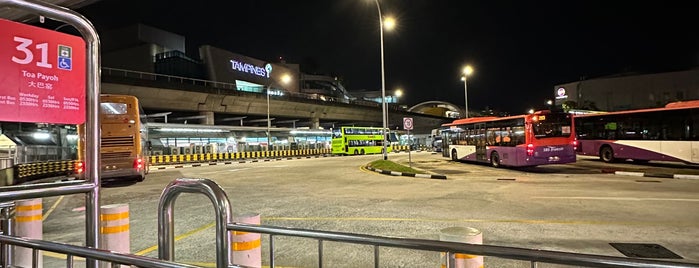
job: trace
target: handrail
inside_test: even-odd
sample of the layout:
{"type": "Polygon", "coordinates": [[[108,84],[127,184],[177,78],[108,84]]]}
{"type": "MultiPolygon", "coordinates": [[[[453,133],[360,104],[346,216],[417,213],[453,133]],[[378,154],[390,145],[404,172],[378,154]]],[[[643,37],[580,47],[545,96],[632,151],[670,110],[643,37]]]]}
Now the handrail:
{"type": "MultiPolygon", "coordinates": [[[[47,17],[70,25],[77,29],[85,42],[86,56],[85,63],[85,74],[86,118],[85,127],[86,131],[85,138],[85,176],[90,182],[74,186],[60,186],[55,189],[44,189],[40,193],[38,189],[20,190],[13,200],[30,197],[41,197],[81,192],[85,194],[85,228],[86,246],[95,248],[99,247],[99,229],[100,189],[101,185],[99,153],[100,149],[99,108],[99,97],[101,86],[100,74],[101,64],[100,42],[96,29],[88,19],[75,11],[57,5],[36,0],[0,0],[0,8],[17,8],[47,17]]],[[[86,268],[97,268],[97,261],[88,259],[86,268]]],[[[5,192],[4,198],[9,198],[9,192],[5,192]]]]}
{"type": "MultiPolygon", "coordinates": [[[[254,225],[242,223],[231,223],[227,225],[227,230],[269,234],[271,240],[273,235],[281,235],[316,239],[320,241],[330,241],[379,246],[428,251],[471,254],[471,255],[488,256],[526,261],[530,261],[534,264],[539,262],[569,265],[582,265],[586,267],[623,267],[684,268],[697,268],[699,265],[686,263],[640,259],[577,253],[498,246],[474,244],[418,239],[398,238],[339,232],[309,230],[305,229],[280,227],[264,225],[254,225]]],[[[274,257],[274,243],[270,241],[270,258],[274,257]]],[[[271,259],[270,263],[275,262],[271,259]]]]}
{"type": "Polygon", "coordinates": [[[205,195],[210,199],[214,206],[216,217],[216,231],[217,267],[226,267],[230,264],[229,257],[230,238],[226,224],[232,222],[232,212],[228,197],[220,186],[211,180],[205,179],[178,178],[167,185],[161,195],[158,207],[158,254],[160,259],[172,261],[174,258],[174,204],[179,194],[187,192],[190,193],[200,193],[205,195]]]}
{"type": "Polygon", "coordinates": [[[69,181],[67,182],[44,183],[38,184],[8,186],[0,188],[0,202],[12,201],[26,199],[38,198],[43,197],[65,195],[81,193],[90,193],[96,186],[92,183],[88,183],[84,181],[69,181]]]}
{"type": "MultiPolygon", "coordinates": [[[[197,266],[160,260],[143,256],[127,254],[92,248],[60,243],[31,239],[4,235],[0,235],[0,243],[13,245],[28,248],[32,248],[35,253],[39,250],[53,252],[67,255],[67,263],[73,263],[73,256],[92,259],[109,262],[113,264],[134,265],[138,267],[151,268],[200,268],[197,266]]],[[[72,267],[71,264],[66,267],[72,267]]],[[[33,263],[36,263],[36,258],[33,263]]],[[[32,254],[36,256],[37,254],[32,254]]]]}

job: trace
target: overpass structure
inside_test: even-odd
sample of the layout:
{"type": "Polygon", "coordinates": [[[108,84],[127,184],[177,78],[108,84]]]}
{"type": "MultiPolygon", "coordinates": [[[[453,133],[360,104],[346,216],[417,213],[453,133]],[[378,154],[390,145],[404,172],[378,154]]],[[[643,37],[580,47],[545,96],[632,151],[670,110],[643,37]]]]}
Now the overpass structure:
{"type": "MultiPolygon", "coordinates": [[[[132,95],[138,98],[146,114],[150,116],[150,121],[169,123],[261,127],[267,127],[268,115],[271,128],[293,128],[326,129],[347,125],[382,126],[382,111],[379,103],[360,101],[337,101],[318,98],[316,94],[290,93],[282,95],[269,95],[261,93],[237,91],[234,84],[118,69],[102,68],[102,93],[132,95]]],[[[414,128],[411,132],[417,134],[429,134],[431,130],[450,120],[443,116],[413,112],[391,105],[387,113],[388,125],[391,130],[403,130],[403,117],[413,118],[414,128]]]]}

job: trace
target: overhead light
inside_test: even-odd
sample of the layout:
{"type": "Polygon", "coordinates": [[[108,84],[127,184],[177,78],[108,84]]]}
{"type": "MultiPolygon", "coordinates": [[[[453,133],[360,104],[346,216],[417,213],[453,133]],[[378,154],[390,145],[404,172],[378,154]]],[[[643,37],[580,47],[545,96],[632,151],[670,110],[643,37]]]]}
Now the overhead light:
{"type": "Polygon", "coordinates": [[[221,129],[200,129],[180,128],[160,128],[159,131],[166,132],[199,132],[214,133],[229,132],[229,131],[221,129]]]}
{"type": "Polygon", "coordinates": [[[50,138],[52,136],[48,133],[44,132],[36,132],[32,134],[32,135],[34,139],[42,140],[46,140],[50,138]]]}

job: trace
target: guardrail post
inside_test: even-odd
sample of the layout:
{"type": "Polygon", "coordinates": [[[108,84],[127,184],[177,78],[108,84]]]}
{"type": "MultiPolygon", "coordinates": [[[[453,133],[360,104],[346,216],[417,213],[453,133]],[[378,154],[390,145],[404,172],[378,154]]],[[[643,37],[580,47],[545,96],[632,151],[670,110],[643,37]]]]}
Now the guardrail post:
{"type": "MultiPolygon", "coordinates": [[[[122,253],[130,253],[130,233],[129,212],[129,208],[128,204],[114,204],[110,205],[105,205],[101,207],[100,220],[101,218],[100,231],[100,249],[104,249],[122,253]]],[[[106,268],[114,268],[114,267],[105,262],[101,262],[99,267],[106,268]]],[[[117,267],[126,268],[130,266],[122,265],[117,267]]]]}
{"type": "Polygon", "coordinates": [[[216,267],[229,267],[229,254],[230,238],[227,227],[227,224],[232,222],[232,212],[229,201],[227,196],[221,187],[213,181],[206,179],[200,179],[178,178],[166,186],[161,195],[158,207],[158,257],[162,260],[174,261],[175,258],[174,253],[174,202],[181,193],[200,193],[206,195],[210,200],[214,206],[216,219],[216,267]]]}
{"type": "MultiPolygon", "coordinates": [[[[440,230],[439,239],[440,241],[444,241],[475,244],[482,244],[482,232],[477,229],[469,227],[451,227],[440,230]]],[[[483,256],[472,255],[460,253],[448,252],[450,253],[445,257],[448,258],[446,262],[448,266],[447,268],[480,268],[484,267],[483,256]]]]}
{"type": "MultiPolygon", "coordinates": [[[[261,267],[261,234],[238,231],[232,231],[230,235],[232,236],[231,240],[231,262],[235,265],[240,265],[244,267],[261,267]]],[[[260,213],[243,213],[245,214],[234,215],[233,220],[235,223],[260,224],[260,213]]]]}
{"type": "MultiPolygon", "coordinates": [[[[14,222],[14,235],[20,237],[25,237],[35,239],[42,239],[43,230],[42,221],[43,223],[42,201],[41,198],[22,200],[16,202],[14,222]]],[[[13,252],[13,259],[12,264],[21,267],[35,267],[39,268],[43,267],[42,255],[39,254],[38,259],[38,263],[32,264],[33,256],[32,248],[14,247],[13,252]]]]}

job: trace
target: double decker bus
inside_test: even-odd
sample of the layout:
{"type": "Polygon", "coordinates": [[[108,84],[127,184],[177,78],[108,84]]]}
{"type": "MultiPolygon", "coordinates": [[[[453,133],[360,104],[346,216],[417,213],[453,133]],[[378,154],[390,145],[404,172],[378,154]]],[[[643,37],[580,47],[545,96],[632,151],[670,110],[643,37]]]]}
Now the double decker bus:
{"type": "Polygon", "coordinates": [[[574,128],[571,115],[566,113],[553,113],[549,111],[538,111],[532,114],[504,117],[480,117],[461,119],[442,125],[441,132],[442,136],[443,156],[448,157],[455,161],[466,161],[488,163],[495,167],[505,166],[518,167],[571,163],[576,161],[575,147],[577,143],[574,133],[574,128]]]}
{"type": "MultiPolygon", "coordinates": [[[[331,141],[332,147],[332,154],[353,155],[376,154],[383,153],[384,143],[388,142],[383,133],[382,128],[372,127],[352,127],[347,126],[332,130],[332,137],[331,141]]],[[[391,146],[387,143],[386,146],[387,152],[391,152],[391,146]]]]}
{"type": "Polygon", "coordinates": [[[689,164],[699,164],[699,100],[669,103],[663,108],[642,109],[594,114],[574,115],[574,120],[579,143],[576,153],[583,155],[599,156],[602,161],[607,162],[626,160],[632,160],[636,162],[663,161],[683,162],[689,164]]]}
{"type": "MultiPolygon", "coordinates": [[[[142,119],[143,112],[136,96],[123,95],[103,94],[100,97],[100,118],[101,136],[100,141],[101,175],[102,181],[143,181],[148,172],[149,164],[147,156],[149,144],[147,137],[147,128],[142,119]]],[[[81,154],[84,150],[78,150],[81,154]]],[[[80,129],[85,127],[81,124],[80,129]]]]}

